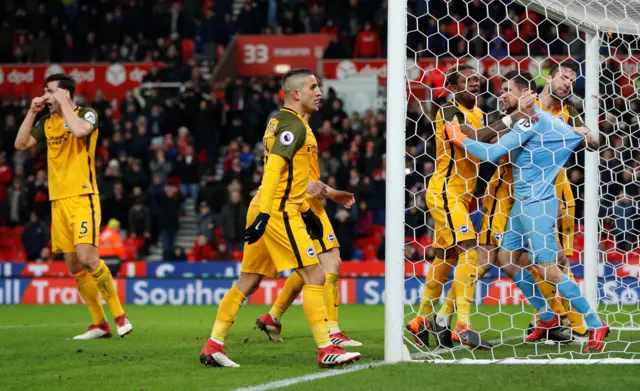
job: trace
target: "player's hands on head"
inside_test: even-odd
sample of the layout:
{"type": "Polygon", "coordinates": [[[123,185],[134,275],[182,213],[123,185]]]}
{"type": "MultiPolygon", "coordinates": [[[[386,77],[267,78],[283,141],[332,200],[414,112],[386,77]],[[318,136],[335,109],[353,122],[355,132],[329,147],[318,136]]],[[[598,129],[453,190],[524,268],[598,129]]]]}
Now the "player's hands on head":
{"type": "Polygon", "coordinates": [[[456,145],[461,146],[468,137],[463,133],[460,126],[457,121],[452,123],[445,122],[444,127],[444,131],[447,139],[456,145]]]}
{"type": "Polygon", "coordinates": [[[315,198],[319,198],[320,199],[324,198],[325,192],[326,194],[327,189],[326,185],[321,182],[317,181],[312,181],[308,183],[307,193],[308,193],[315,198]]]}
{"type": "Polygon", "coordinates": [[[267,224],[270,218],[269,214],[261,212],[250,226],[245,229],[244,234],[244,241],[250,244],[257,242],[263,235],[266,229],[267,224]]]}
{"type": "Polygon", "coordinates": [[[58,102],[61,102],[70,100],[70,94],[68,90],[60,88],[59,88],[52,94],[53,98],[58,102]]]}
{"type": "Polygon", "coordinates": [[[35,97],[31,102],[30,109],[29,109],[33,114],[38,113],[43,110],[46,105],[46,101],[44,97],[35,97]]]}
{"type": "Polygon", "coordinates": [[[327,196],[333,201],[348,209],[352,207],[355,203],[355,198],[353,193],[348,192],[340,190],[333,190],[328,192],[327,191],[327,196]]]}
{"type": "Polygon", "coordinates": [[[323,238],[323,228],[322,223],[318,217],[310,209],[301,214],[306,226],[311,239],[316,240],[323,238]]]}

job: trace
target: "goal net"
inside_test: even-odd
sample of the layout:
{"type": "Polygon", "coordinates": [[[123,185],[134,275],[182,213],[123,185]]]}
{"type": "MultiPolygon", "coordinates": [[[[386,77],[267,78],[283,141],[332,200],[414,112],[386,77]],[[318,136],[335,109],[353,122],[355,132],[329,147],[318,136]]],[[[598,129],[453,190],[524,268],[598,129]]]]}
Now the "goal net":
{"type": "MultiPolygon", "coordinates": [[[[388,96],[388,107],[389,129],[403,121],[406,125],[405,144],[388,140],[387,163],[387,328],[386,356],[388,360],[415,359],[439,362],[566,363],[620,362],[640,363],[640,73],[640,3],[614,0],[538,0],[534,1],[444,0],[419,0],[408,3],[404,39],[407,60],[401,69],[397,58],[391,57],[402,52],[394,44],[393,26],[400,18],[393,9],[405,2],[390,4],[388,96]],[[447,83],[448,70],[459,64],[469,64],[481,79],[477,90],[468,78],[466,92],[475,96],[481,124],[472,123],[478,112],[465,111],[461,120],[478,129],[501,118],[503,108],[500,99],[503,76],[513,70],[532,73],[541,102],[546,93],[552,114],[577,127],[575,113],[600,140],[600,147],[595,153],[578,146],[564,166],[565,185],[556,184],[556,192],[561,208],[557,222],[565,273],[577,281],[585,298],[612,329],[602,353],[583,353],[589,338],[580,337],[586,323],[570,304],[563,302],[562,332],[571,337],[573,343],[561,344],[546,340],[530,343],[525,341],[536,313],[521,291],[501,267],[492,266],[473,286],[471,327],[492,349],[471,348],[454,339],[452,348],[442,346],[431,332],[406,326],[417,318],[424,317],[426,329],[442,307],[456,277],[456,256],[445,255],[445,259],[453,258],[453,268],[439,261],[437,249],[447,242],[447,235],[466,238],[475,231],[478,244],[499,244],[507,228],[491,229],[493,219],[509,215],[511,205],[505,201],[505,187],[497,197],[497,181],[510,190],[509,180],[500,179],[498,164],[476,162],[475,184],[464,194],[452,191],[443,203],[426,201],[429,182],[461,174],[466,156],[450,156],[449,140],[438,140],[437,123],[456,94],[447,83]],[[567,92],[555,78],[570,72],[551,72],[556,65],[572,64],[577,72],[567,92]],[[404,279],[404,311],[401,324],[395,317],[399,310],[389,303],[400,294],[395,278],[404,279]],[[449,154],[448,173],[442,174],[436,161],[438,153],[449,154]],[[404,187],[404,209],[396,216],[399,192],[393,185],[404,187]],[[467,207],[471,226],[454,221],[467,207]],[[427,290],[434,299],[425,312],[424,301],[427,290]],[[402,352],[397,348],[399,328],[403,330],[402,352]],[[394,110],[406,113],[405,118],[394,120],[394,110]],[[406,92],[404,104],[396,99],[399,91],[406,92]],[[405,183],[394,176],[403,168],[405,183]],[[394,261],[403,250],[404,264],[394,261]],[[400,229],[405,236],[400,247],[400,229]]],[[[448,319],[450,330],[455,330],[457,313],[448,319]]]]}

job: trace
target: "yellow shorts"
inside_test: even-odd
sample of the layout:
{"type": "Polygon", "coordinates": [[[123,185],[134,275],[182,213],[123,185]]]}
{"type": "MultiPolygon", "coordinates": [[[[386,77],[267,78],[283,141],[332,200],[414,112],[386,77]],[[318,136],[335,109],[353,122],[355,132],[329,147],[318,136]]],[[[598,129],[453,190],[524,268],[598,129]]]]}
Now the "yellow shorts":
{"type": "Polygon", "coordinates": [[[426,203],[434,222],[435,235],[433,245],[434,248],[445,249],[452,247],[456,244],[468,240],[476,240],[476,234],[470,218],[469,209],[469,203],[472,196],[469,194],[458,195],[447,193],[435,193],[428,191],[426,193],[426,203]]]}
{"type": "Polygon", "coordinates": [[[487,187],[483,198],[482,219],[481,230],[479,234],[479,245],[488,245],[499,246],[505,232],[507,226],[507,222],[514,202],[510,189],[511,184],[497,176],[490,181],[487,187]]]}
{"type": "Polygon", "coordinates": [[[336,236],[329,218],[321,202],[307,193],[306,199],[310,206],[314,214],[318,216],[322,223],[323,227],[323,238],[316,240],[312,240],[317,254],[319,254],[330,251],[334,248],[339,248],[340,246],[336,236]]]}
{"type": "MultiPolygon", "coordinates": [[[[245,245],[241,271],[245,273],[256,273],[271,278],[277,277],[278,272],[310,266],[318,263],[317,254],[304,222],[296,207],[288,207],[283,211],[272,211],[265,233],[256,243],[245,245]]],[[[251,225],[259,213],[259,206],[250,205],[247,213],[246,226],[251,225]]]]}
{"type": "Polygon", "coordinates": [[[52,249],[57,253],[71,253],[76,252],[76,244],[91,244],[97,248],[101,218],[101,209],[99,195],[93,194],[70,197],[52,201],[52,220],[51,231],[52,249]]]}

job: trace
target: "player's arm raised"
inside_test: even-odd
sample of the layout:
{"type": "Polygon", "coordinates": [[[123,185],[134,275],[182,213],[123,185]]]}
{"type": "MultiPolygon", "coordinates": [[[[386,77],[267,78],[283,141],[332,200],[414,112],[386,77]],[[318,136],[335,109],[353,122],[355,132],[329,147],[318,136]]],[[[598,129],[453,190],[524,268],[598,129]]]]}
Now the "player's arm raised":
{"type": "Polygon", "coordinates": [[[35,119],[38,113],[44,109],[45,105],[45,99],[42,97],[35,97],[32,101],[29,109],[20,127],[13,146],[18,150],[25,150],[30,148],[35,145],[40,141],[44,139],[44,125],[47,117],[42,118],[34,127],[35,119]]]}
{"type": "Polygon", "coordinates": [[[584,137],[584,144],[587,149],[596,150],[600,147],[599,137],[594,135],[590,130],[584,123],[580,117],[576,109],[572,106],[568,105],[567,109],[571,117],[571,122],[573,125],[573,130],[584,137]]]}
{"type": "Polygon", "coordinates": [[[75,111],[70,96],[69,91],[62,89],[58,89],[53,94],[54,99],[59,102],[61,111],[66,123],[67,123],[69,130],[73,135],[79,138],[88,136],[96,129],[97,119],[97,114],[92,109],[85,109],[81,112],[82,116],[78,116],[75,111]]]}
{"type": "Polygon", "coordinates": [[[497,137],[500,137],[511,130],[512,124],[522,119],[526,119],[533,123],[537,122],[537,116],[533,108],[537,95],[532,93],[525,93],[521,99],[520,104],[520,109],[478,130],[474,130],[471,126],[465,124],[461,125],[461,131],[468,137],[473,140],[483,142],[488,142],[497,137]]]}
{"type": "Polygon", "coordinates": [[[477,158],[486,161],[491,161],[496,163],[511,150],[523,144],[536,133],[531,131],[532,124],[526,120],[522,119],[514,126],[513,131],[500,138],[498,142],[494,144],[485,143],[473,140],[468,137],[462,132],[458,123],[445,123],[445,131],[449,139],[455,144],[463,148],[477,158]]]}

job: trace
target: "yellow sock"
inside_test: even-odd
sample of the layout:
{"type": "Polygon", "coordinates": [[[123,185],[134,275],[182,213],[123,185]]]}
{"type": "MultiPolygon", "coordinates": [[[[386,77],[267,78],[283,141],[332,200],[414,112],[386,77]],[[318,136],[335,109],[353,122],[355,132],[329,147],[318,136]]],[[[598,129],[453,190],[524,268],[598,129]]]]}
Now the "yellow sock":
{"type": "Polygon", "coordinates": [[[304,284],[303,280],[298,273],[294,272],[286,280],[282,290],[276,299],[269,313],[274,319],[281,319],[284,314],[301,292],[304,284]]]}
{"type": "Polygon", "coordinates": [[[96,325],[106,323],[106,317],[100,299],[100,293],[94,280],[93,277],[84,270],[73,275],[77,283],[78,289],[88,308],[91,314],[93,324],[96,325]]]}
{"type": "Polygon", "coordinates": [[[478,272],[477,262],[478,256],[478,251],[474,249],[465,251],[458,256],[458,260],[454,275],[454,280],[452,284],[452,288],[455,294],[455,302],[457,313],[457,322],[466,324],[470,326],[471,306],[474,296],[475,284],[477,280],[478,272]]]}
{"type": "Polygon", "coordinates": [[[326,276],[324,288],[324,301],[326,309],[326,313],[327,325],[329,329],[339,329],[338,322],[339,291],[338,288],[338,273],[326,273],[326,276]]]}
{"type": "Polygon", "coordinates": [[[234,285],[224,296],[218,309],[215,322],[211,333],[211,337],[221,342],[224,341],[233,323],[240,308],[246,299],[243,293],[234,285]]]}
{"type": "Polygon", "coordinates": [[[94,271],[90,273],[94,280],[100,293],[107,303],[111,311],[114,318],[117,318],[125,313],[120,301],[114,284],[112,275],[109,269],[106,265],[103,260],[100,260],[100,266],[94,271]]]}
{"type": "MultiPolygon", "coordinates": [[[[582,315],[574,310],[568,300],[562,299],[562,305],[566,313],[566,317],[570,320],[572,330],[577,333],[584,334],[588,331],[584,323],[584,319],[582,315]]],[[[573,273],[569,272],[568,277],[574,282],[576,282],[575,278],[573,273]]]]}
{"type": "Polygon", "coordinates": [[[325,347],[330,345],[329,330],[325,318],[326,312],[324,304],[324,287],[320,285],[305,285],[303,288],[303,310],[312,332],[315,341],[318,347],[325,347]]]}
{"type": "Polygon", "coordinates": [[[555,313],[559,315],[564,315],[565,311],[560,300],[556,294],[557,290],[555,285],[543,279],[535,266],[529,266],[527,269],[534,277],[537,283],[538,287],[545,298],[550,309],[555,313]]]}
{"type": "Polygon", "coordinates": [[[421,317],[426,317],[430,315],[434,312],[433,307],[433,303],[440,298],[445,284],[452,267],[452,262],[439,258],[435,258],[430,268],[429,269],[425,280],[426,284],[418,313],[421,317]]]}
{"type": "MultiPolygon", "coordinates": [[[[440,315],[447,317],[451,316],[455,311],[455,307],[456,293],[454,288],[452,287],[449,291],[447,296],[442,306],[439,311],[440,315]]],[[[485,268],[478,267],[477,270],[478,271],[477,276],[478,281],[486,272],[485,268]]]]}

